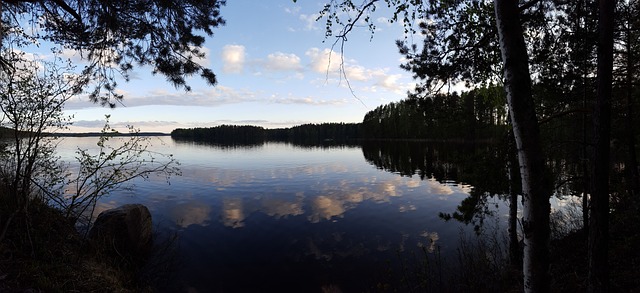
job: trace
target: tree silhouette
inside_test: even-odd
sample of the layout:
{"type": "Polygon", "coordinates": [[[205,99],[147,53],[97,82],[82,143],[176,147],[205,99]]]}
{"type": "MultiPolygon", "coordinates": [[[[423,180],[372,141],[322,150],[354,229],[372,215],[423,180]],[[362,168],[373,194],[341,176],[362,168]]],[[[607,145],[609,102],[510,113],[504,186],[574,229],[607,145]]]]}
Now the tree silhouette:
{"type": "MultiPolygon", "coordinates": [[[[0,40],[3,46],[6,35],[11,34],[17,35],[32,43],[46,41],[58,45],[63,49],[73,50],[79,53],[88,63],[82,71],[82,75],[94,86],[89,95],[92,101],[113,107],[124,97],[115,91],[118,75],[128,81],[131,72],[135,66],[151,66],[152,72],[164,75],[173,85],[189,90],[185,78],[197,73],[211,85],[216,84],[216,76],[213,71],[197,63],[198,59],[206,57],[202,49],[206,36],[213,36],[213,29],[225,23],[220,14],[220,7],[225,4],[225,0],[201,0],[167,1],[154,0],[126,1],[92,0],[87,1],[1,0],[0,5],[2,16],[2,24],[0,28],[0,40]]],[[[0,60],[3,68],[10,71],[12,63],[3,56],[0,60]]]]}

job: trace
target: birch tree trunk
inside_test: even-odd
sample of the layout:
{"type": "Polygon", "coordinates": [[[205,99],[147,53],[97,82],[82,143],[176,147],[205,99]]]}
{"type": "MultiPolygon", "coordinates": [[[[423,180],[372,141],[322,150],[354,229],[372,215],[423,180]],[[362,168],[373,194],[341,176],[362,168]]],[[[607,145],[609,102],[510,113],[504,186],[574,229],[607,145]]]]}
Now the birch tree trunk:
{"type": "Polygon", "coordinates": [[[551,192],[545,169],[545,164],[541,146],[539,130],[531,89],[531,80],[528,62],[528,55],[519,16],[518,0],[494,0],[495,12],[501,52],[504,68],[504,87],[506,91],[513,131],[517,149],[522,184],[523,202],[523,212],[524,256],[523,260],[524,292],[548,292],[550,284],[549,279],[549,214],[550,210],[549,199],[551,192]]]}
{"type": "Polygon", "coordinates": [[[509,217],[508,221],[509,247],[509,255],[510,265],[515,268],[522,266],[522,254],[520,250],[517,227],[518,214],[518,198],[519,190],[516,184],[516,180],[520,180],[520,175],[518,169],[519,164],[515,155],[515,142],[513,136],[513,131],[508,136],[508,149],[507,170],[507,174],[509,182],[509,217]]]}
{"type": "Polygon", "coordinates": [[[608,229],[609,213],[609,188],[611,109],[612,81],[613,77],[613,36],[615,0],[599,0],[597,66],[597,98],[593,116],[594,132],[594,152],[593,165],[591,211],[588,244],[588,256],[589,276],[588,288],[589,292],[607,292],[609,284],[608,277],[608,243],[609,233],[608,229]]]}

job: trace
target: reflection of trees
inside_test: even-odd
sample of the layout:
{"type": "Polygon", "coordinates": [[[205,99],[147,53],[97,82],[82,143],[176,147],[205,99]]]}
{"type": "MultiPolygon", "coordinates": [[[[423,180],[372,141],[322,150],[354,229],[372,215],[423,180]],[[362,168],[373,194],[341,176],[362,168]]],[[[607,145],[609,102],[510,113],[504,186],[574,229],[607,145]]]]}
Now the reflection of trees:
{"type": "Polygon", "coordinates": [[[263,141],[255,142],[219,142],[201,141],[182,138],[172,137],[173,141],[177,144],[192,146],[206,147],[217,148],[225,150],[248,149],[252,149],[262,147],[264,143],[263,141]]]}
{"type": "Polygon", "coordinates": [[[404,141],[380,141],[378,142],[368,142],[362,145],[363,154],[366,160],[380,169],[406,176],[418,175],[423,180],[427,179],[436,180],[445,185],[449,182],[459,182],[473,186],[467,198],[463,200],[454,213],[440,215],[445,219],[453,218],[462,222],[475,224],[476,228],[480,227],[486,215],[493,213],[487,200],[494,195],[508,194],[508,181],[506,168],[507,152],[502,143],[487,144],[443,143],[404,141]]]}
{"type": "Polygon", "coordinates": [[[505,193],[507,186],[505,179],[506,151],[501,144],[436,143],[430,142],[398,141],[363,142],[362,148],[365,159],[371,164],[382,170],[406,176],[418,175],[421,179],[434,178],[438,181],[444,183],[449,181],[460,182],[474,186],[474,189],[480,189],[493,193],[505,193]]]}
{"type": "Polygon", "coordinates": [[[173,141],[177,144],[191,146],[215,148],[223,150],[256,149],[263,147],[268,143],[283,143],[290,144],[296,147],[310,150],[321,149],[333,149],[356,148],[360,147],[360,143],[357,141],[338,141],[334,140],[322,141],[295,141],[265,140],[248,142],[228,141],[201,141],[176,137],[172,137],[173,141]]]}

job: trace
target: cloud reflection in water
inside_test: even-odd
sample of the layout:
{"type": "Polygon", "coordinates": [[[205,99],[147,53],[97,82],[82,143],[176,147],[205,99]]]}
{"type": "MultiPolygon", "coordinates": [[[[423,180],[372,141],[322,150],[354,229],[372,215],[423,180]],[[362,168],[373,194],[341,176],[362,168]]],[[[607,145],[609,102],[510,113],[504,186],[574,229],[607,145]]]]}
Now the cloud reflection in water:
{"type": "MultiPolygon", "coordinates": [[[[407,191],[414,191],[414,189],[424,188],[425,195],[450,195],[458,193],[466,193],[464,186],[452,186],[441,183],[433,179],[426,180],[426,185],[416,178],[394,177],[389,180],[381,181],[377,179],[365,178],[356,181],[340,180],[337,185],[330,182],[318,182],[308,189],[312,191],[318,191],[314,194],[289,190],[281,185],[269,186],[262,186],[270,189],[250,192],[246,192],[242,197],[225,196],[222,202],[222,210],[221,221],[226,227],[238,228],[245,227],[244,219],[254,212],[258,211],[277,219],[289,216],[297,216],[307,214],[306,218],[312,223],[317,223],[323,220],[330,220],[343,217],[345,212],[356,207],[364,201],[371,201],[379,204],[390,202],[392,198],[400,198],[407,191]],[[244,206],[248,204],[251,208],[244,206]]],[[[246,174],[235,178],[235,182],[231,183],[233,176],[218,176],[225,179],[216,181],[226,188],[216,190],[223,193],[238,186],[259,180],[260,176],[256,174],[246,174]]],[[[410,212],[418,210],[418,206],[414,204],[398,202],[398,212],[410,212]]],[[[209,213],[210,210],[199,210],[193,209],[193,213],[198,214],[209,213]]],[[[274,173],[287,174],[286,177],[293,176],[289,172],[281,171],[274,173]]],[[[194,219],[204,219],[204,215],[195,215],[194,219]]],[[[198,223],[190,220],[185,223],[198,223]]],[[[273,170],[268,176],[274,176],[273,170]]]]}
{"type": "Polygon", "coordinates": [[[204,226],[208,225],[210,220],[211,206],[204,202],[198,201],[189,201],[189,202],[177,204],[178,205],[173,206],[169,213],[170,218],[178,225],[183,228],[186,228],[191,225],[199,225],[204,226]]]}
{"type": "Polygon", "coordinates": [[[222,221],[224,225],[228,227],[236,228],[245,227],[243,222],[245,218],[245,214],[243,210],[243,203],[241,198],[225,198],[223,201],[223,208],[222,221]]]}

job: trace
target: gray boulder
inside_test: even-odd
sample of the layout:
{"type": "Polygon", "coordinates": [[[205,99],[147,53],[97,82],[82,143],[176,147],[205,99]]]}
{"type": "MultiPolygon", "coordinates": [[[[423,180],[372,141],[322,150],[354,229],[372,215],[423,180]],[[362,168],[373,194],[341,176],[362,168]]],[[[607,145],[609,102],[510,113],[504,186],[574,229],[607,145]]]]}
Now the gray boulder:
{"type": "Polygon", "coordinates": [[[136,259],[145,259],[149,255],[152,245],[152,220],[151,215],[147,207],[141,204],[129,204],[105,211],[99,214],[88,235],[90,241],[94,247],[108,253],[113,253],[124,257],[128,257],[136,259]]]}

